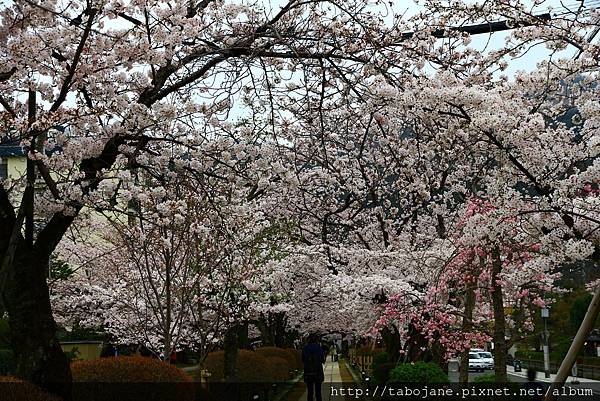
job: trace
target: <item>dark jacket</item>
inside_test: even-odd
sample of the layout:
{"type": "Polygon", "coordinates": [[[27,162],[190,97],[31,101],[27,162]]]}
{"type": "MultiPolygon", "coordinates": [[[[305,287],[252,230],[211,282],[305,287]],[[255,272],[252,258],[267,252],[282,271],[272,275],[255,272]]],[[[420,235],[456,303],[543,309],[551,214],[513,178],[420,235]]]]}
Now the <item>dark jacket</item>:
{"type": "Polygon", "coordinates": [[[322,365],[325,361],[325,355],[322,348],[318,344],[310,343],[305,346],[302,351],[302,359],[304,366],[304,381],[307,382],[311,381],[322,382],[324,381],[324,374],[322,365]],[[310,372],[311,368],[309,365],[311,360],[319,362],[316,374],[311,374],[310,372]]]}
{"type": "Polygon", "coordinates": [[[526,391],[527,389],[529,397],[528,400],[535,401],[541,401],[545,398],[544,397],[543,395],[539,395],[538,393],[544,394],[547,390],[545,386],[538,382],[526,382],[523,386],[526,391]],[[529,392],[531,392],[531,395],[529,395],[529,392]]]}

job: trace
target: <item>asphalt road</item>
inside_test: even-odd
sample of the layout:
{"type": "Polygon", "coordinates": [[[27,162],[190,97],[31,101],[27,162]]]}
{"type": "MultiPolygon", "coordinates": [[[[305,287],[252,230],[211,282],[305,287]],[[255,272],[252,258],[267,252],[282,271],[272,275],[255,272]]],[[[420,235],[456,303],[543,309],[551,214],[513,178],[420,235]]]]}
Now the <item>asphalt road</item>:
{"type": "MultiPolygon", "coordinates": [[[[559,396],[556,400],[560,401],[600,401],[600,386],[598,386],[591,388],[589,384],[582,383],[577,385],[568,384],[565,390],[567,394],[559,396]],[[590,388],[595,394],[589,394],[590,388]],[[568,395],[569,392],[574,395],[568,395]]],[[[486,370],[484,373],[476,372],[469,372],[469,378],[470,383],[476,378],[483,375],[493,374],[493,371],[486,370]]],[[[511,381],[517,383],[524,383],[528,380],[524,377],[508,373],[508,375],[511,381]]],[[[541,383],[547,387],[548,383],[541,383]]]]}

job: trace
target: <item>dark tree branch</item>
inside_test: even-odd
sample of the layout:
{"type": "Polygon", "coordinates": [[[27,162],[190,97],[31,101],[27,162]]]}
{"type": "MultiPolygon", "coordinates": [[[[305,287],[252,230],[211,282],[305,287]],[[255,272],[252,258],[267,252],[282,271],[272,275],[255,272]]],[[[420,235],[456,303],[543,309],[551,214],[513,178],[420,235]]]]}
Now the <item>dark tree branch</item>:
{"type": "Polygon", "coordinates": [[[62,104],[66,98],[71,85],[80,59],[84,48],[92,28],[97,10],[92,8],[93,9],[89,9],[88,21],[82,35],[66,77],[56,100],[51,107],[49,111],[51,113],[57,110],[62,104]]]}
{"type": "Polygon", "coordinates": [[[11,117],[16,118],[17,118],[17,116],[14,110],[11,106],[1,94],[0,95],[0,103],[11,116],[11,117]]]}
{"type": "Polygon", "coordinates": [[[215,1],[213,0],[204,0],[200,1],[196,4],[194,4],[196,0],[190,0],[189,4],[187,8],[187,12],[186,16],[187,18],[191,18],[195,17],[198,13],[198,12],[203,10],[211,3],[215,1]]]}
{"type": "Polygon", "coordinates": [[[13,74],[17,71],[17,69],[16,67],[12,67],[9,71],[5,72],[0,72],[0,82],[2,82],[6,81],[11,78],[13,74]]]}
{"type": "MultiPolygon", "coordinates": [[[[169,63],[157,71],[152,81],[152,86],[143,91],[138,99],[138,103],[143,104],[148,107],[172,93],[185,86],[199,79],[214,67],[229,58],[247,55],[257,55],[251,46],[257,39],[262,36],[268,31],[294,6],[295,0],[291,0],[271,20],[260,26],[251,34],[244,38],[237,41],[234,46],[223,49],[217,52],[221,54],[219,54],[207,62],[197,70],[166,87],[164,86],[169,77],[173,74],[180,68],[208,54],[204,48],[197,52],[193,53],[186,57],[176,66],[169,63]]],[[[208,0],[206,6],[212,0],[208,0]]]]}

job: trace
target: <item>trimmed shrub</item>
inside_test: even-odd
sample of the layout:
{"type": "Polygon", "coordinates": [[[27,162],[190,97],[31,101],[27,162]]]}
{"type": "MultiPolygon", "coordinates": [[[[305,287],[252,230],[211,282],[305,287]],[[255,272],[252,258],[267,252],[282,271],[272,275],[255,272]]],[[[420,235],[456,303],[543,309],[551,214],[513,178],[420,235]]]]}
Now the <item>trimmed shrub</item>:
{"type": "Polygon", "coordinates": [[[301,370],[303,369],[302,352],[303,351],[292,348],[285,348],[284,350],[289,354],[291,355],[294,361],[293,369],[301,370]]]}
{"type": "Polygon", "coordinates": [[[0,380],[2,391],[2,395],[1,397],[2,401],[60,401],[60,398],[44,392],[36,385],[11,376],[0,376],[0,380]]]}
{"type": "Polygon", "coordinates": [[[384,363],[389,361],[389,355],[388,353],[384,351],[385,352],[380,352],[374,355],[373,358],[373,364],[384,363]]]}
{"type": "Polygon", "coordinates": [[[430,383],[448,383],[448,377],[444,372],[437,364],[429,362],[418,362],[414,363],[400,364],[390,371],[388,383],[419,383],[423,384],[430,383]]]}
{"type": "Polygon", "coordinates": [[[383,384],[387,382],[389,375],[390,371],[396,366],[395,362],[389,361],[389,356],[387,352],[380,352],[373,357],[373,361],[371,367],[372,374],[373,378],[377,384],[383,384]]]}
{"type": "Polygon", "coordinates": [[[120,356],[86,361],[79,361],[72,363],[71,367],[74,384],[73,394],[75,400],[83,400],[106,401],[116,399],[126,401],[169,401],[173,399],[191,401],[195,399],[193,384],[190,377],[182,371],[173,366],[156,359],[136,356],[120,356]]]}
{"type": "Polygon", "coordinates": [[[9,349],[0,349],[0,375],[4,376],[14,374],[16,368],[16,364],[13,351],[9,349]]]}
{"type": "Polygon", "coordinates": [[[297,363],[296,356],[292,354],[285,349],[276,347],[262,347],[257,349],[253,351],[267,358],[280,358],[285,360],[287,365],[287,370],[294,369],[297,363]]]}
{"type": "MultiPolygon", "coordinates": [[[[515,383],[508,379],[507,382],[496,383],[495,376],[494,374],[487,374],[476,377],[471,383],[476,392],[480,389],[499,389],[503,391],[507,390],[514,396],[511,396],[511,400],[516,401],[530,401],[532,398],[525,395],[520,395],[520,391],[522,390],[522,383],[515,383]]],[[[478,396],[477,401],[493,401],[499,398],[492,395],[485,395],[483,396],[478,396]]]]}
{"type": "Polygon", "coordinates": [[[246,350],[239,350],[238,353],[237,367],[236,371],[238,380],[241,382],[268,382],[270,378],[269,377],[268,361],[265,357],[252,351],[246,350]]]}
{"type": "MultiPolygon", "coordinates": [[[[269,371],[267,358],[255,352],[247,350],[238,350],[238,354],[236,366],[236,371],[237,381],[242,382],[265,382],[269,381],[269,371]]],[[[216,351],[208,354],[203,365],[205,369],[209,371],[211,375],[209,380],[215,382],[223,381],[224,377],[224,351],[216,351]]]]}
{"type": "Polygon", "coordinates": [[[224,351],[215,351],[208,353],[202,365],[204,370],[207,370],[211,375],[209,379],[211,381],[220,381],[223,379],[224,371],[224,351]]]}
{"type": "Polygon", "coordinates": [[[119,356],[117,357],[103,358],[92,360],[74,362],[71,366],[73,374],[73,378],[75,382],[135,382],[186,382],[190,381],[189,377],[184,372],[173,366],[159,360],[151,358],[135,356],[119,356]]]}
{"type": "MultiPolygon", "coordinates": [[[[495,375],[493,374],[485,374],[487,375],[482,375],[477,377],[472,381],[475,383],[495,383],[495,375]]],[[[508,379],[507,377],[507,382],[512,382],[509,377],[508,379]]]]}
{"type": "Polygon", "coordinates": [[[289,370],[290,368],[288,363],[285,359],[278,357],[266,357],[267,363],[267,375],[268,379],[265,381],[272,382],[283,382],[289,380],[289,370]]]}
{"type": "Polygon", "coordinates": [[[472,381],[475,383],[495,383],[495,375],[493,374],[485,374],[487,375],[482,375],[477,377],[472,381]]]}

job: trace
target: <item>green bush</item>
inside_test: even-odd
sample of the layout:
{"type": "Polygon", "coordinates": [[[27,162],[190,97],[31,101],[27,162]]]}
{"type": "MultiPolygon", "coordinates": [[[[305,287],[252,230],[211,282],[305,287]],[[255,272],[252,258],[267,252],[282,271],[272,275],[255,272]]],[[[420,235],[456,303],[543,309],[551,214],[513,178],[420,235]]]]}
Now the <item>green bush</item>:
{"type": "Polygon", "coordinates": [[[389,360],[389,354],[386,352],[381,352],[373,356],[371,368],[373,378],[376,384],[383,384],[387,382],[389,375],[390,371],[395,367],[396,363],[389,360]]]}
{"type": "Polygon", "coordinates": [[[373,358],[373,362],[372,362],[374,365],[377,364],[385,363],[389,361],[389,355],[388,353],[384,351],[385,352],[380,352],[374,355],[373,358]]]}
{"type": "Polygon", "coordinates": [[[16,364],[13,351],[9,349],[0,349],[0,375],[3,376],[10,375],[15,373],[15,364],[16,364]]]}
{"type": "Polygon", "coordinates": [[[414,363],[410,363],[397,365],[395,368],[390,371],[388,383],[392,384],[395,383],[419,383],[423,384],[430,383],[448,383],[448,377],[444,372],[437,364],[429,362],[418,362],[414,363]]]}
{"type": "MultiPolygon", "coordinates": [[[[472,381],[475,383],[495,383],[495,375],[493,374],[485,374],[487,375],[482,375],[477,377],[472,381]]],[[[510,378],[507,378],[507,382],[511,382],[510,378]]]]}

